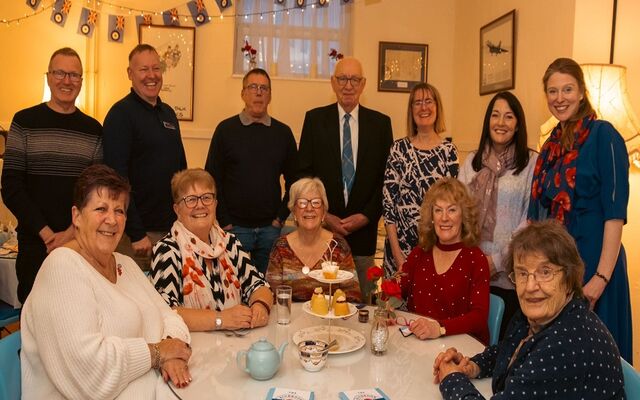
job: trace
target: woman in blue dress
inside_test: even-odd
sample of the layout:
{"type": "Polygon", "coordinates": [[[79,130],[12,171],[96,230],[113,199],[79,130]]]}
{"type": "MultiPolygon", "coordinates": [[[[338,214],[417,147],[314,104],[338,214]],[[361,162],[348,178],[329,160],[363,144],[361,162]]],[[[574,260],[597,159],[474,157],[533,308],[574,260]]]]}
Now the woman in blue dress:
{"type": "Polygon", "coordinates": [[[425,83],[414,86],[410,93],[407,112],[407,137],[395,141],[388,156],[383,189],[383,215],[387,237],[385,242],[384,265],[387,275],[392,275],[402,267],[406,257],[418,243],[418,235],[417,226],[420,219],[420,208],[424,195],[431,185],[444,176],[457,177],[459,168],[457,149],[450,141],[444,140],[438,135],[445,131],[444,113],[440,94],[434,86],[425,83]]]}
{"type": "Polygon", "coordinates": [[[622,229],[626,221],[629,192],[628,170],[629,166],[628,155],[623,138],[610,123],[597,119],[595,112],[589,101],[582,70],[574,60],[560,57],[550,64],[543,78],[548,107],[559,122],[541,149],[534,172],[528,217],[531,221],[554,217],[562,222],[576,241],[580,255],[585,263],[585,270],[583,291],[591,306],[608,328],[616,342],[623,358],[632,363],[632,336],[631,313],[625,251],[621,243],[622,229]]]}

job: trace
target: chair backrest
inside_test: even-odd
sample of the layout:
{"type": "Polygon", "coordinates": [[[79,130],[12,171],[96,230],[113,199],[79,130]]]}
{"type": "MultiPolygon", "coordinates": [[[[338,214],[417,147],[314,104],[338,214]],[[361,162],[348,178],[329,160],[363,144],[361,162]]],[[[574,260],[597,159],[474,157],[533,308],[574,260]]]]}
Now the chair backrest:
{"type": "Polygon", "coordinates": [[[21,369],[19,352],[21,348],[21,340],[20,331],[18,331],[0,340],[0,399],[13,400],[19,400],[21,397],[21,369]]]}
{"type": "Polygon", "coordinates": [[[490,305],[488,319],[488,324],[490,336],[490,345],[497,344],[500,332],[500,329],[504,312],[505,306],[504,302],[502,298],[494,294],[490,294],[490,305]]]}
{"type": "Polygon", "coordinates": [[[624,376],[624,386],[626,394],[626,399],[640,399],[640,375],[628,362],[621,358],[622,369],[624,376]]]}
{"type": "Polygon", "coordinates": [[[0,328],[2,328],[9,324],[16,322],[19,319],[20,315],[20,309],[2,309],[4,310],[0,310],[0,328]]]}

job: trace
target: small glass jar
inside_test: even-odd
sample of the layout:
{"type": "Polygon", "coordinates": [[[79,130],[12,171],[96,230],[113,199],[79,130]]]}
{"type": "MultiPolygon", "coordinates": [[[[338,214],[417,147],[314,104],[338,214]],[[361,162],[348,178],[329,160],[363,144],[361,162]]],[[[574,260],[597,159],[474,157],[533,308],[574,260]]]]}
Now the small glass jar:
{"type": "Polygon", "coordinates": [[[363,309],[358,311],[358,319],[360,323],[367,323],[369,320],[369,310],[363,309]]]}
{"type": "Polygon", "coordinates": [[[371,351],[373,355],[380,356],[386,353],[389,336],[388,323],[388,312],[383,309],[376,309],[374,313],[374,321],[373,321],[370,335],[371,351]]]}

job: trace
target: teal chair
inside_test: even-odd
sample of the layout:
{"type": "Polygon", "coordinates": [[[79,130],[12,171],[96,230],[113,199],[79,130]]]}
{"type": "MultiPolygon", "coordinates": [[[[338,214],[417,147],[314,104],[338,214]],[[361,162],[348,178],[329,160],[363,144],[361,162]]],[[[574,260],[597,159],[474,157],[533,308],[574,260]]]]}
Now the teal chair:
{"type": "Polygon", "coordinates": [[[640,375],[628,362],[621,358],[621,361],[624,378],[624,387],[626,394],[626,399],[640,399],[640,375]]]}
{"type": "Polygon", "coordinates": [[[19,400],[21,397],[21,370],[19,353],[21,348],[21,340],[20,331],[18,331],[0,340],[0,399],[13,400],[19,400]]]}
{"type": "Polygon", "coordinates": [[[8,330],[4,327],[19,320],[20,314],[20,309],[7,308],[0,310],[0,330],[8,330]]]}
{"type": "Polygon", "coordinates": [[[490,294],[490,305],[488,319],[488,324],[490,336],[490,345],[494,345],[498,343],[498,339],[499,337],[501,324],[504,312],[505,306],[504,302],[502,298],[494,294],[490,294]]]}

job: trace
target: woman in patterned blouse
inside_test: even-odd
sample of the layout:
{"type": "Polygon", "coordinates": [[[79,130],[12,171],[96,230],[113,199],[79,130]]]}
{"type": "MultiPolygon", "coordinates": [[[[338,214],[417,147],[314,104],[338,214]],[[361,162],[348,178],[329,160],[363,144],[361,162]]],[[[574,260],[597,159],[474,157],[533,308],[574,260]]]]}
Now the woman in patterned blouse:
{"type": "Polygon", "coordinates": [[[328,285],[324,285],[302,272],[321,268],[322,262],[330,259],[338,263],[340,269],[354,273],[354,279],[337,285],[332,285],[332,289],[341,288],[345,293],[349,302],[361,302],[361,293],[352,255],[348,244],[345,239],[322,227],[323,221],[329,207],[325,189],[320,179],[316,178],[302,178],[291,186],[288,206],[294,218],[297,229],[289,234],[281,236],[275,243],[270,256],[267,272],[267,279],[270,285],[274,288],[280,285],[288,285],[293,287],[293,301],[306,301],[310,299],[316,286],[324,286],[324,292],[328,294],[328,285]]]}
{"type": "Polygon", "coordinates": [[[273,300],[272,293],[262,274],[258,272],[250,258],[234,235],[221,229],[216,221],[216,190],[214,181],[209,173],[201,169],[188,169],[175,174],[171,182],[174,209],[178,218],[167,235],[154,246],[152,255],[151,276],[153,284],[168,304],[177,310],[191,331],[205,331],[217,329],[232,329],[251,328],[266,325],[273,300]]]}
{"type": "Polygon", "coordinates": [[[391,275],[402,267],[408,254],[418,243],[418,224],[420,220],[420,205],[426,192],[439,178],[447,176],[457,177],[459,168],[457,149],[451,142],[440,137],[440,133],[445,132],[444,112],[440,94],[434,86],[426,83],[415,85],[410,94],[407,112],[407,137],[395,141],[390,151],[385,172],[383,192],[383,214],[387,236],[385,243],[384,264],[387,274],[391,275]]]}
{"type": "Polygon", "coordinates": [[[471,358],[466,357],[453,348],[439,354],[435,360],[433,373],[444,399],[483,399],[469,379],[491,377],[494,395],[491,399],[586,399],[625,399],[623,376],[619,352],[611,335],[600,319],[590,309],[582,288],[584,264],[579,255],[574,240],[557,221],[548,220],[530,225],[515,235],[509,247],[507,270],[515,285],[521,309],[513,318],[502,341],[471,358]]]}

